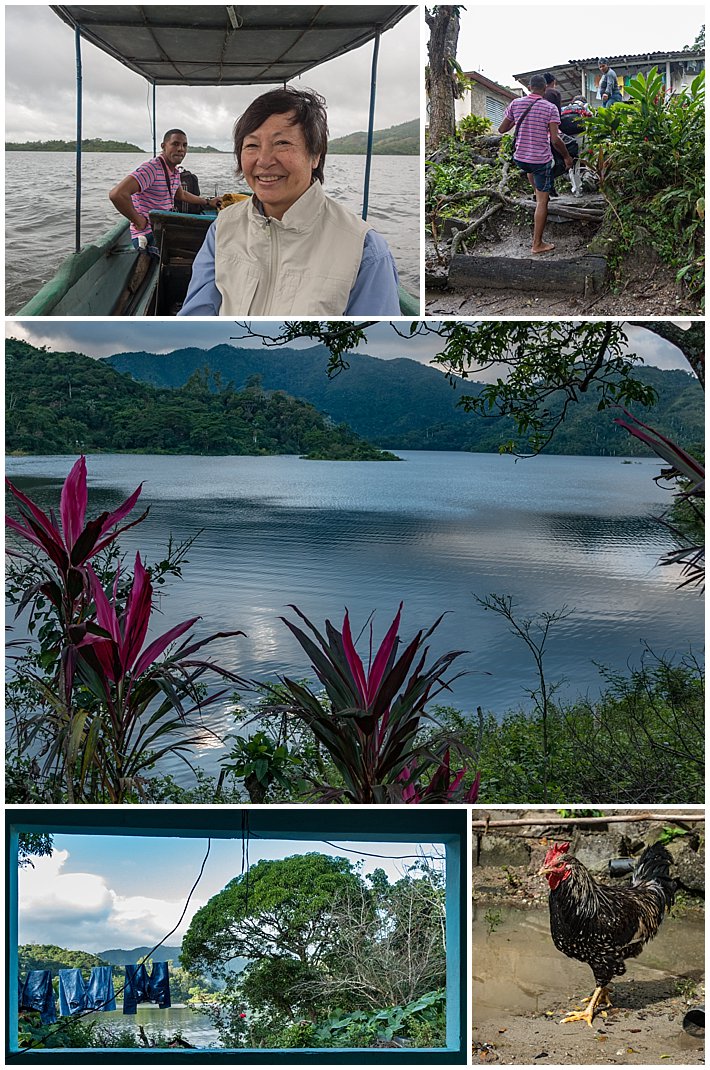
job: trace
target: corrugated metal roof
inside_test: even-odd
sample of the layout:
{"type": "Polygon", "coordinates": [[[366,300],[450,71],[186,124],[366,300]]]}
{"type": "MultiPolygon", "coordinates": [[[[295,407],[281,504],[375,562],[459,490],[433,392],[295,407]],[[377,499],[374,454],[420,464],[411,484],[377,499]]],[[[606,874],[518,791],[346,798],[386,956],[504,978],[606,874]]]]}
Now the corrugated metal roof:
{"type": "Polygon", "coordinates": [[[73,28],[79,27],[82,37],[155,85],[207,85],[274,84],[286,82],[327,61],[363,45],[374,38],[376,32],[388,30],[416,7],[384,5],[252,5],[224,6],[196,4],[192,6],[154,5],[52,6],[52,10],[73,28]]]}
{"type": "MultiPolygon", "coordinates": [[[[693,59],[704,58],[704,52],[682,51],[672,52],[651,52],[636,54],[628,54],[616,55],[604,54],[604,58],[614,62],[629,62],[660,61],[665,62],[669,60],[674,61],[684,58],[693,59]]],[[[571,59],[567,61],[567,65],[576,66],[586,66],[598,63],[599,56],[585,59],[571,59]]]]}
{"type": "MultiPolygon", "coordinates": [[[[562,64],[536,68],[529,71],[514,74],[516,80],[527,87],[531,76],[549,71],[554,74],[563,97],[574,95],[581,91],[581,72],[591,67],[596,68],[598,63],[598,57],[592,57],[587,59],[569,60],[562,64]]],[[[653,52],[637,54],[617,55],[606,54],[606,58],[614,69],[627,65],[651,67],[655,65],[663,70],[667,60],[676,63],[681,60],[695,61],[699,59],[704,60],[704,52],[678,51],[680,52],[653,52]]]]}

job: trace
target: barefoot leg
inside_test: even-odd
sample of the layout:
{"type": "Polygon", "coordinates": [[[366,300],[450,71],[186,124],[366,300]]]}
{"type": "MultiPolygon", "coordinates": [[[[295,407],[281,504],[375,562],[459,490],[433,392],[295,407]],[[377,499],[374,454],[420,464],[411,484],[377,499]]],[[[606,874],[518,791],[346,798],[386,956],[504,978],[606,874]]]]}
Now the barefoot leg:
{"type": "Polygon", "coordinates": [[[553,251],[554,245],[543,241],[543,234],[547,219],[548,211],[549,193],[536,189],[536,207],[534,217],[533,238],[531,252],[537,254],[553,251]]]}

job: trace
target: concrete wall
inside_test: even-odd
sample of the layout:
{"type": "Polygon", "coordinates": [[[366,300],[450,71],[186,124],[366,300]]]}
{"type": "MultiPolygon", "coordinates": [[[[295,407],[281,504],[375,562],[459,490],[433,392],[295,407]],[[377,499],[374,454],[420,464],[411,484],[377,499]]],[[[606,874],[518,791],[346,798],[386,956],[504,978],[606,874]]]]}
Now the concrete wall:
{"type": "MultiPolygon", "coordinates": [[[[535,825],[490,828],[487,832],[473,828],[473,861],[474,884],[476,867],[521,867],[524,872],[538,870],[547,849],[553,841],[570,841],[570,851],[594,873],[601,876],[608,874],[608,864],[611,859],[639,855],[643,847],[657,841],[668,821],[640,821],[628,820],[591,825],[567,826],[553,813],[514,811],[478,811],[474,807],[473,820],[485,818],[486,814],[494,821],[506,817],[528,817],[536,819],[535,825]]],[[[703,896],[705,884],[704,823],[699,822],[688,827],[688,834],[672,840],[667,846],[674,860],[673,876],[685,890],[703,896]]]]}

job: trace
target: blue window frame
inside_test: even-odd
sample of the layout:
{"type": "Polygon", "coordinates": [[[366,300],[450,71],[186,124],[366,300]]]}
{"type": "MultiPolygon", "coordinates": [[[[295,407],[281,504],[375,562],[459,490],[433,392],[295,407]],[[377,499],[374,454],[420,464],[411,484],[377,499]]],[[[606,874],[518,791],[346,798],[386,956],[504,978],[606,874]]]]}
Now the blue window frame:
{"type": "Polygon", "coordinates": [[[295,808],[277,806],[238,808],[105,807],[6,809],[6,993],[6,1066],[23,1063],[95,1064],[99,1055],[101,1063],[169,1063],[176,1065],[200,1063],[285,1064],[381,1063],[417,1065],[460,1064],[467,1062],[467,907],[468,811],[462,807],[428,807],[419,805],[403,807],[312,806],[295,808]],[[415,844],[421,842],[441,844],[445,851],[446,905],[446,1047],[413,1049],[177,1049],[18,1049],[18,850],[20,834],[33,833],[96,835],[241,839],[244,824],[254,836],[292,841],[320,839],[415,844]]]}

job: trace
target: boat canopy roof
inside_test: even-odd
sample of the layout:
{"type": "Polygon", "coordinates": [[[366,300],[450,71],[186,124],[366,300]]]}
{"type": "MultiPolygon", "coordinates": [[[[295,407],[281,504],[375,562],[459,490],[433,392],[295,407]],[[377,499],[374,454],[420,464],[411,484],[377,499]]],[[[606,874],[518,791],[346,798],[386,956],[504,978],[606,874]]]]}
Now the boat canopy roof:
{"type": "Polygon", "coordinates": [[[201,5],[185,6],[160,5],[52,6],[53,11],[85,39],[155,85],[204,85],[274,84],[287,82],[312,68],[363,45],[394,25],[416,6],[368,5],[351,6],[282,4],[274,5],[255,4],[234,6],[201,5]]]}

